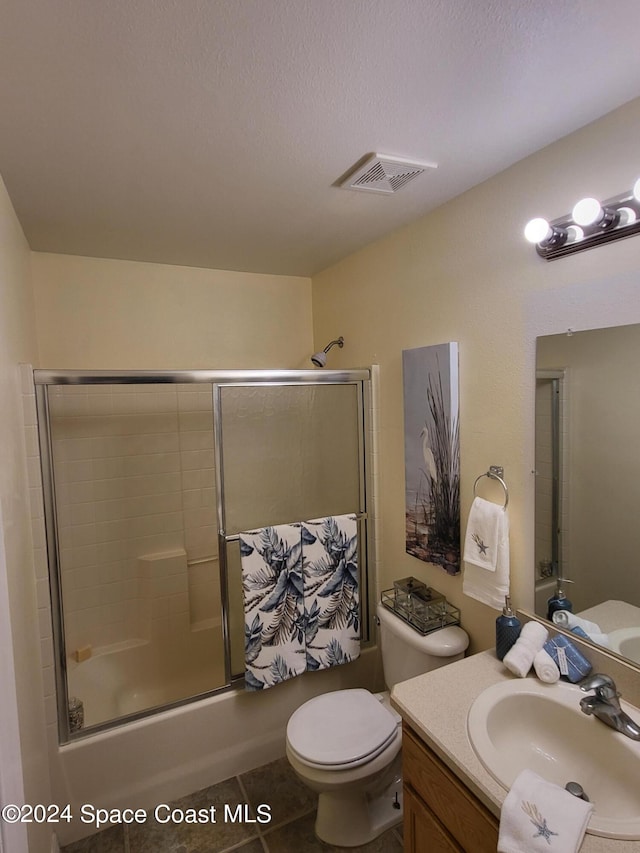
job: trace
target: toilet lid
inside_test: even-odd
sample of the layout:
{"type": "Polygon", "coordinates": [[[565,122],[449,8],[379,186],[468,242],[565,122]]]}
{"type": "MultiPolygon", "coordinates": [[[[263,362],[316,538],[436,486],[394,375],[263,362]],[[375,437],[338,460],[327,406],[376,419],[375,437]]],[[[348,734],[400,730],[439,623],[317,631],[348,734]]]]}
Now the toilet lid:
{"type": "Polygon", "coordinates": [[[349,689],[324,694],[308,701],[293,713],[287,727],[287,738],[290,746],[301,759],[313,765],[324,766],[352,765],[379,754],[396,735],[397,723],[393,716],[369,691],[362,689],[349,689]]]}

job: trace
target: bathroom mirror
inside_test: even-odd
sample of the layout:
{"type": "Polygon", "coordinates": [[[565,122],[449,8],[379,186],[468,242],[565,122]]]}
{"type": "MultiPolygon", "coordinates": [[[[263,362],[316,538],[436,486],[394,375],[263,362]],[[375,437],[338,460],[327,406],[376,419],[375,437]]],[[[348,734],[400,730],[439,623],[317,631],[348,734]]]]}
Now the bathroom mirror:
{"type": "Polygon", "coordinates": [[[547,618],[547,601],[554,593],[557,575],[574,581],[562,586],[576,616],[589,622],[589,637],[636,664],[640,664],[640,441],[640,324],[541,337],[537,338],[536,381],[535,613],[547,618]]]}

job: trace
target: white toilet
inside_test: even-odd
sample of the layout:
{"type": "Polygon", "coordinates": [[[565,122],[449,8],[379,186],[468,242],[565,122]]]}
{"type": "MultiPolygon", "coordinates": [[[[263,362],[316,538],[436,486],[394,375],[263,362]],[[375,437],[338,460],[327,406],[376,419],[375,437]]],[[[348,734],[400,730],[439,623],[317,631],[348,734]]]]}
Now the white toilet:
{"type": "MultiPolygon", "coordinates": [[[[293,770],[306,785],[319,794],[315,832],[321,840],[332,845],[350,847],[366,844],[400,820],[402,814],[401,739],[401,718],[390,706],[388,693],[374,695],[365,689],[346,689],[323,694],[306,702],[292,714],[287,726],[286,753],[293,770]]],[[[377,608],[385,683],[390,690],[396,683],[460,659],[468,646],[469,638],[465,631],[456,625],[443,628],[423,637],[380,603],[377,608]]]]}

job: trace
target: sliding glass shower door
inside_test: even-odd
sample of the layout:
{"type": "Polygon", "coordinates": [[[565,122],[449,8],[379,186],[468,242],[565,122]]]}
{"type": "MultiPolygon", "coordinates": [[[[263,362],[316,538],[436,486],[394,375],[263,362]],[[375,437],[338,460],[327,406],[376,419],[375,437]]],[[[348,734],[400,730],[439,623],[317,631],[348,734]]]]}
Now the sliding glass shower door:
{"type": "MultiPolygon", "coordinates": [[[[360,383],[345,384],[219,385],[216,391],[219,431],[216,443],[218,452],[220,549],[221,559],[228,582],[228,627],[231,651],[231,676],[238,676],[244,672],[244,625],[238,533],[266,526],[309,520],[331,515],[355,513],[362,519],[360,540],[361,550],[365,549],[364,524],[365,500],[362,387],[360,383]]],[[[366,565],[365,554],[361,554],[360,565],[366,565]]]]}
{"type": "Polygon", "coordinates": [[[351,513],[359,518],[362,641],[369,639],[368,543],[365,448],[368,425],[368,371],[142,371],[92,372],[35,370],[56,662],[56,689],[61,742],[234,686],[244,673],[244,627],[238,533],[258,527],[351,513]]]}
{"type": "Polygon", "coordinates": [[[60,385],[48,387],[49,432],[57,527],[58,561],[68,694],[82,703],[85,726],[92,726],[222,687],[226,681],[223,650],[217,531],[211,386],[180,384],[140,384],[60,385]]]}

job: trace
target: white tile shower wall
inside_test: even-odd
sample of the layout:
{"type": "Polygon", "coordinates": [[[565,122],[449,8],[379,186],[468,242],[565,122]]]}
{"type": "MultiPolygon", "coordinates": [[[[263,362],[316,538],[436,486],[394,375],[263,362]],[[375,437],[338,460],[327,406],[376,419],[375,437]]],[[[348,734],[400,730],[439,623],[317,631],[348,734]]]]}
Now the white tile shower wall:
{"type": "Polygon", "coordinates": [[[199,563],[188,565],[189,601],[190,622],[193,628],[202,628],[215,627],[221,623],[221,607],[220,586],[217,581],[219,573],[219,564],[217,556],[199,563]]]}
{"type": "Polygon", "coordinates": [[[177,385],[179,421],[179,430],[185,549],[188,555],[188,573],[190,620],[193,627],[205,626],[214,621],[220,621],[221,615],[218,550],[216,492],[212,398],[211,387],[192,384],[177,385]]]}
{"type": "MultiPolygon", "coordinates": [[[[65,626],[69,651],[88,645],[96,647],[150,638],[152,608],[139,569],[139,558],[185,549],[190,559],[216,556],[215,483],[211,387],[192,385],[124,385],[92,386],[53,386],[49,393],[52,428],[52,446],[56,475],[62,585],[65,602],[65,626]]],[[[214,589],[219,585],[217,575],[205,579],[201,570],[190,590],[194,597],[204,592],[211,611],[215,604],[214,589]]],[[[186,609],[183,597],[178,611],[176,600],[171,605],[175,619],[186,609]]],[[[204,619],[202,602],[193,606],[195,619],[204,619]]],[[[155,601],[156,609],[166,607],[155,601]]]]}
{"type": "Polygon", "coordinates": [[[69,651],[88,645],[98,647],[145,637],[137,559],[141,555],[182,546],[177,406],[175,390],[170,387],[144,392],[140,386],[84,386],[52,386],[49,395],[59,534],[62,589],[64,598],[66,637],[69,651]]]}
{"type": "Polygon", "coordinates": [[[187,555],[183,549],[138,557],[138,567],[140,602],[140,617],[144,636],[152,639],[183,634],[189,629],[189,613],[187,565],[187,555]]]}

